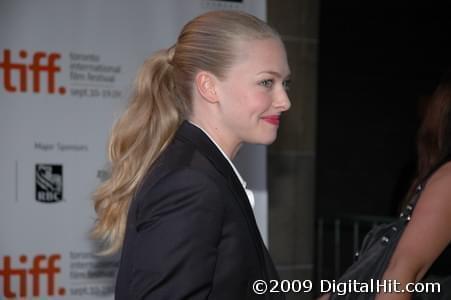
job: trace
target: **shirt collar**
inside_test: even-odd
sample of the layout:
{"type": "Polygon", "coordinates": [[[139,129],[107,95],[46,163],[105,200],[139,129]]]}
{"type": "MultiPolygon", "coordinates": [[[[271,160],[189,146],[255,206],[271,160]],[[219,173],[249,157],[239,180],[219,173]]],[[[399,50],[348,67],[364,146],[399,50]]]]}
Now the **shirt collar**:
{"type": "Polygon", "coordinates": [[[230,159],[225,153],[222,149],[216,142],[208,133],[206,130],[205,130],[199,125],[191,121],[189,121],[190,123],[198,128],[206,134],[208,138],[209,138],[222,154],[224,156],[231,166],[234,172],[238,178],[244,189],[246,189],[247,184],[242,177],[231,160],[230,159]]]}

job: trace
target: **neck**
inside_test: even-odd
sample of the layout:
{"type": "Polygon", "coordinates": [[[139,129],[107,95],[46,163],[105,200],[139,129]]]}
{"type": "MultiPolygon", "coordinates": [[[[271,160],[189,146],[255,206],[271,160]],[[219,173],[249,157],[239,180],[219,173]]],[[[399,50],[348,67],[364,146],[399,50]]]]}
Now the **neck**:
{"type": "Polygon", "coordinates": [[[214,125],[209,122],[205,120],[201,120],[192,116],[189,121],[203,129],[214,141],[222,150],[226,154],[229,159],[233,160],[236,155],[241,147],[241,143],[237,141],[234,141],[227,137],[224,131],[221,130],[218,126],[214,125]]]}

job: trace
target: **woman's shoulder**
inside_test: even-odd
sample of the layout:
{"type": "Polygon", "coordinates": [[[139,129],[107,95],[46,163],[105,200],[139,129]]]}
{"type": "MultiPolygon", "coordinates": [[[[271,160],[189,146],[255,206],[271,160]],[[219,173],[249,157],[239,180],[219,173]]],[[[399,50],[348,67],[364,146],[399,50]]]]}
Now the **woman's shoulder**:
{"type": "Polygon", "coordinates": [[[137,195],[144,194],[154,193],[159,190],[166,190],[171,191],[171,189],[176,190],[190,189],[194,187],[202,187],[203,190],[216,190],[221,189],[221,179],[210,169],[184,162],[179,164],[172,162],[174,161],[166,162],[163,161],[150,170],[145,179],[142,183],[137,195]]]}
{"type": "Polygon", "coordinates": [[[420,279],[431,265],[449,244],[451,240],[451,234],[449,230],[451,223],[451,163],[446,163],[432,173],[426,182],[413,211],[411,218],[397,246],[390,263],[390,272],[403,272],[404,275],[409,274],[409,280],[420,279]]]}
{"type": "Polygon", "coordinates": [[[447,162],[437,169],[430,177],[427,181],[421,194],[419,202],[415,210],[430,215],[434,215],[441,218],[449,219],[451,226],[451,162],[447,162]]]}
{"type": "Polygon", "coordinates": [[[156,166],[162,167],[166,169],[174,169],[187,168],[203,170],[207,172],[214,167],[207,157],[193,144],[184,142],[177,139],[174,139],[159,156],[155,163],[156,166]]]}
{"type": "MultiPolygon", "coordinates": [[[[451,191],[451,161],[448,161],[437,169],[430,177],[427,182],[425,186],[427,188],[430,190],[439,191],[437,192],[444,191],[451,191]]],[[[449,196],[451,197],[451,193],[449,196]]]]}
{"type": "Polygon", "coordinates": [[[224,192],[220,184],[205,172],[196,168],[185,165],[168,169],[154,176],[147,178],[135,195],[133,200],[135,209],[136,219],[139,220],[148,219],[149,216],[160,215],[161,213],[170,211],[176,207],[197,207],[197,209],[205,209],[215,211],[221,215],[224,207],[223,196],[224,192]]]}

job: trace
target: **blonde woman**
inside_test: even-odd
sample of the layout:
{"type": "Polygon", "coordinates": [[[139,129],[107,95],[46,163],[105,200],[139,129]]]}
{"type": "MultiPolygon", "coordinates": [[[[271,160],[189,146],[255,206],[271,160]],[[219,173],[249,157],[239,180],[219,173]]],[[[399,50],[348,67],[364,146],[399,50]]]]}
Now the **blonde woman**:
{"type": "Polygon", "coordinates": [[[144,64],[137,77],[134,94],[127,109],[113,128],[109,149],[112,171],[111,178],[98,188],[94,197],[98,220],[93,232],[94,236],[106,242],[105,254],[121,250],[121,260],[116,287],[116,300],[139,299],[284,299],[282,294],[256,295],[252,289],[252,283],[258,279],[268,280],[279,278],[258,230],[251,206],[252,200],[243,180],[231,161],[243,143],[270,144],[275,140],[281,115],[291,107],[286,91],[290,73],[285,50],[278,34],[260,19],[245,13],[234,11],[217,11],[204,14],[186,24],[174,45],[151,56],[144,64]]]}

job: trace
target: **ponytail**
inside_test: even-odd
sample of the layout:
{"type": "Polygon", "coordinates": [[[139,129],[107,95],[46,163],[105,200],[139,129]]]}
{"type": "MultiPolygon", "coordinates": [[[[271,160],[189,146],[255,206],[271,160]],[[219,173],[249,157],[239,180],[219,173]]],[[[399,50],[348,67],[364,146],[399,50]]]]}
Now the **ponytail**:
{"type": "Polygon", "coordinates": [[[174,46],[166,50],[160,50],[147,59],[139,71],[134,84],[134,91],[127,108],[112,129],[109,145],[109,159],[111,163],[111,176],[94,193],[94,205],[98,218],[92,233],[92,237],[105,241],[105,246],[101,254],[111,254],[120,249],[124,236],[129,205],[137,188],[148,170],[162,151],[172,139],[182,119],[183,111],[183,105],[178,105],[174,82],[173,69],[171,62],[174,51],[174,46]]]}

